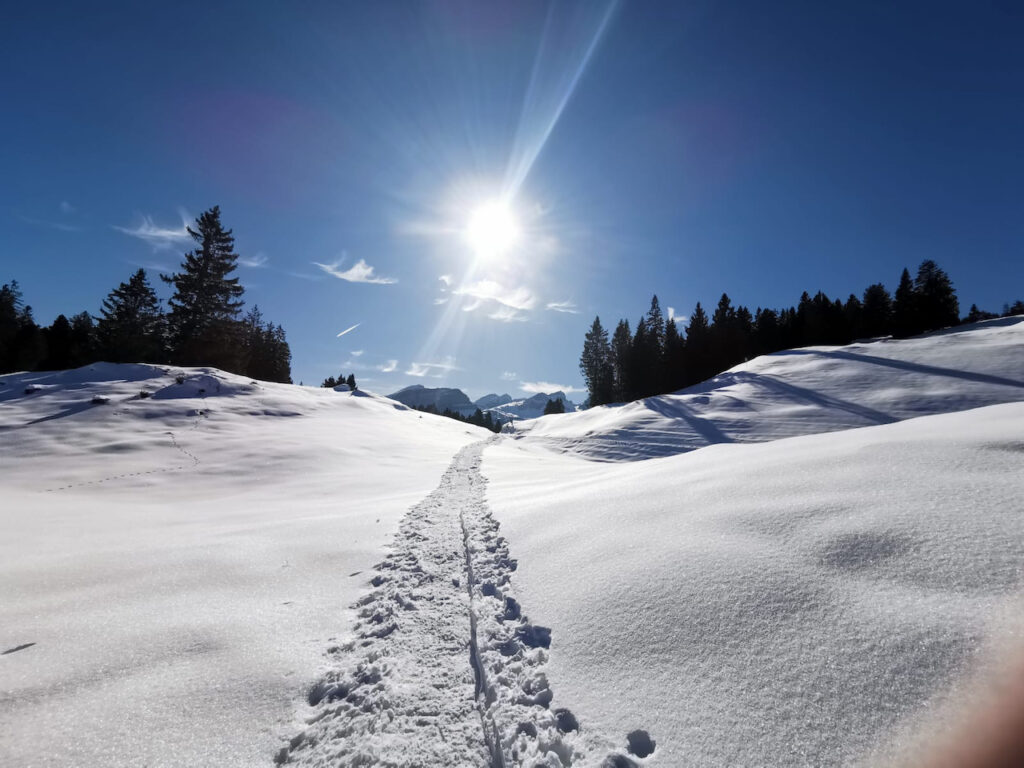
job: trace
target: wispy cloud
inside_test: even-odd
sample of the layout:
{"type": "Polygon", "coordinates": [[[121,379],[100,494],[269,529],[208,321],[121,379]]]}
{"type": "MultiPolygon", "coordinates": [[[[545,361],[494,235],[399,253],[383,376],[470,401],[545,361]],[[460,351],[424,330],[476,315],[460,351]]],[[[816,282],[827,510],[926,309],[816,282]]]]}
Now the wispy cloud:
{"type": "Polygon", "coordinates": [[[18,218],[25,222],[36,226],[40,226],[64,232],[77,232],[84,231],[82,227],[59,222],[54,222],[25,216],[18,214],[18,218]]]}
{"type": "Polygon", "coordinates": [[[189,218],[185,210],[178,210],[182,220],[181,228],[164,227],[156,224],[151,216],[142,216],[140,223],[134,227],[113,226],[114,229],[128,235],[142,240],[148,243],[156,250],[172,248],[176,244],[188,241],[190,237],[186,229],[189,218]]]}
{"type": "Polygon", "coordinates": [[[566,300],[567,301],[555,302],[548,302],[545,309],[563,313],[579,314],[576,304],[572,301],[566,300]]]}
{"type": "Polygon", "coordinates": [[[350,353],[353,357],[360,357],[364,354],[364,350],[360,349],[361,350],[355,350],[350,353]]]}
{"type": "Polygon", "coordinates": [[[384,277],[376,275],[373,267],[367,264],[364,259],[360,259],[353,266],[346,270],[340,270],[343,259],[331,264],[325,264],[317,262],[311,262],[326,273],[336,278],[350,282],[376,284],[393,284],[398,282],[396,278],[384,277]]]}
{"type": "Polygon", "coordinates": [[[516,310],[506,306],[500,306],[487,316],[491,319],[503,322],[524,322],[528,319],[526,315],[516,310]]]}
{"type": "Polygon", "coordinates": [[[357,323],[353,325],[337,334],[338,339],[339,338],[349,333],[359,327],[362,323],[357,323]]]}
{"type": "Polygon", "coordinates": [[[252,256],[246,257],[240,256],[238,259],[238,264],[244,267],[253,268],[264,268],[268,266],[269,259],[263,252],[258,252],[252,256]]]}
{"type": "Polygon", "coordinates": [[[492,300],[516,310],[530,310],[536,305],[536,298],[527,287],[508,288],[493,280],[482,280],[462,285],[452,292],[457,295],[463,295],[482,300],[492,300]]]}
{"type": "Polygon", "coordinates": [[[449,301],[448,297],[439,297],[434,299],[434,305],[444,305],[449,301]]]}
{"type": "Polygon", "coordinates": [[[518,378],[518,374],[515,372],[506,371],[502,373],[500,378],[503,380],[510,381],[516,380],[518,378]]]}
{"type": "Polygon", "coordinates": [[[446,275],[441,275],[438,279],[446,286],[451,286],[453,279],[451,275],[444,274],[446,275]]]}
{"type": "Polygon", "coordinates": [[[688,316],[684,315],[676,315],[674,307],[668,306],[668,316],[669,320],[674,321],[676,324],[687,325],[689,320],[688,316]]]}
{"type": "Polygon", "coordinates": [[[537,381],[535,382],[520,382],[520,389],[524,392],[532,394],[541,393],[549,394],[559,391],[563,392],[567,394],[586,391],[582,388],[544,381],[537,381]]]}
{"type": "Polygon", "coordinates": [[[76,213],[77,209],[67,201],[62,201],[59,206],[60,211],[65,214],[71,214],[76,213]]]}
{"type": "Polygon", "coordinates": [[[409,367],[405,372],[406,375],[417,377],[424,377],[428,376],[437,378],[441,377],[444,373],[454,370],[462,370],[456,366],[454,357],[449,356],[438,362],[412,362],[409,367]]]}
{"type": "Polygon", "coordinates": [[[398,359],[390,359],[384,364],[377,366],[377,370],[383,373],[388,373],[393,372],[397,369],[398,363],[398,359]]]}

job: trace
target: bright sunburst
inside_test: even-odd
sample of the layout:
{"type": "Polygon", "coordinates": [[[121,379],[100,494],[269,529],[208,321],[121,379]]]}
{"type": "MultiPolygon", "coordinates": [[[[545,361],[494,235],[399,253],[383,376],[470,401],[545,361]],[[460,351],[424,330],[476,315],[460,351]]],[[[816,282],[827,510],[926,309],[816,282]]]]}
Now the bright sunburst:
{"type": "Polygon", "coordinates": [[[470,216],[465,229],[465,239],[478,258],[483,259],[497,258],[507,253],[516,243],[520,236],[520,228],[513,211],[508,205],[498,201],[491,201],[476,208],[470,216]]]}

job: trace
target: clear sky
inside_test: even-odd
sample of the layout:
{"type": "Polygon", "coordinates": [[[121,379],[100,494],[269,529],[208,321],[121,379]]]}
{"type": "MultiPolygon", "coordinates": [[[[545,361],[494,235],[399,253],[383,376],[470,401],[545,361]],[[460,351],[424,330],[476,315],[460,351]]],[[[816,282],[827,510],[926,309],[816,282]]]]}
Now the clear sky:
{"type": "Polygon", "coordinates": [[[295,380],[315,384],[327,375],[354,371],[365,388],[386,393],[410,383],[459,386],[472,395],[581,387],[577,364],[584,332],[597,313],[607,325],[643,314],[653,292],[680,316],[727,291],[737,304],[794,305],[802,290],[844,297],[880,280],[893,290],[901,269],[932,257],[952,275],[962,304],[997,310],[1024,291],[1024,3],[908,3],[588,2],[16,3],[5,6],[0,33],[0,283],[17,278],[40,323],[83,310],[97,313],[101,299],[140,264],[155,272],[175,268],[187,246],[181,224],[216,203],[235,232],[247,300],[288,331],[295,380]]]}

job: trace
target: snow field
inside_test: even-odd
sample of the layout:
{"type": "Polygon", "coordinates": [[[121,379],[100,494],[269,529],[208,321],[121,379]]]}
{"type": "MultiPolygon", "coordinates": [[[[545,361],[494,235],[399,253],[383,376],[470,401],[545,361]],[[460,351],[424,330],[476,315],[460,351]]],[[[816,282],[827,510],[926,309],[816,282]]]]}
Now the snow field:
{"type": "Polygon", "coordinates": [[[547,677],[582,720],[605,732],[643,726],[657,740],[659,765],[851,765],[882,759],[907,747],[928,717],[967,677],[997,661],[985,650],[995,644],[1024,642],[1020,592],[1024,559],[1024,404],[1016,403],[868,428],[747,445],[718,445],[669,458],[611,464],[551,453],[545,441],[508,441],[486,450],[482,470],[489,481],[487,499],[518,557],[517,591],[537,620],[555,629],[547,677]]]}

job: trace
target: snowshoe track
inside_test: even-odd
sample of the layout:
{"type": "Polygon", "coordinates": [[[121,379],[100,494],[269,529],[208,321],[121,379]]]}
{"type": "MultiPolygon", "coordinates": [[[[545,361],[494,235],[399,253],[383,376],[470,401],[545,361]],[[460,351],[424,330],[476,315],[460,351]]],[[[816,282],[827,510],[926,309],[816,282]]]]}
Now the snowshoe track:
{"type": "Polygon", "coordinates": [[[406,514],[386,557],[369,583],[375,588],[353,606],[358,616],[353,639],[328,651],[330,669],[309,693],[308,702],[314,709],[305,729],[277,754],[276,762],[307,766],[418,766],[561,767],[636,766],[636,762],[602,735],[586,731],[567,709],[551,709],[553,695],[545,674],[551,630],[530,623],[515,596],[511,576],[517,567],[485,502],[485,480],[479,470],[484,442],[461,449],[442,477],[439,487],[406,514]]]}

